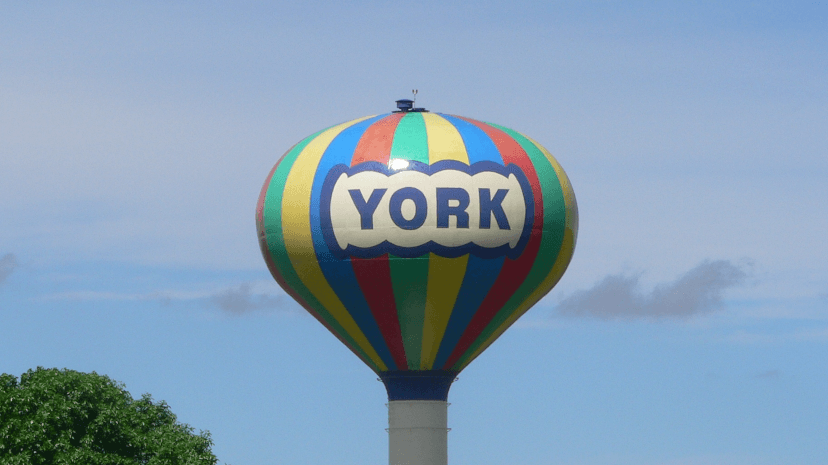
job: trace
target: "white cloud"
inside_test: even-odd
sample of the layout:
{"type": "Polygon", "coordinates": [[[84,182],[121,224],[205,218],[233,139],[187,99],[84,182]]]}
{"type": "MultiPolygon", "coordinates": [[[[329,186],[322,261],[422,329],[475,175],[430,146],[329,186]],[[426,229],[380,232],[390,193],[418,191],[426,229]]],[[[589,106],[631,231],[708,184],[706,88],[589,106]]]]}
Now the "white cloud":
{"type": "Polygon", "coordinates": [[[231,314],[238,315],[261,310],[294,310],[295,306],[289,297],[271,281],[255,281],[243,283],[237,286],[218,288],[211,286],[193,290],[158,290],[146,292],[91,291],[87,290],[63,292],[40,297],[40,300],[113,301],[156,301],[166,305],[178,302],[200,302],[209,307],[215,307],[231,314]]]}
{"type": "Polygon", "coordinates": [[[741,330],[734,333],[727,337],[727,341],[744,344],[773,344],[789,342],[828,342],[828,327],[805,328],[783,333],[766,333],[752,332],[741,330]]]}
{"type": "Polygon", "coordinates": [[[669,318],[686,318],[699,314],[712,312],[722,306],[722,295],[725,290],[744,282],[748,275],[745,264],[738,265],[726,260],[703,262],[672,282],[658,284],[648,295],[639,290],[640,275],[630,275],[620,274],[607,276],[589,289],[575,292],[559,303],[557,307],[558,314],[569,317],[592,317],[604,319],[669,318]]]}
{"type": "Polygon", "coordinates": [[[42,300],[64,300],[87,301],[148,301],[157,300],[168,302],[175,300],[180,301],[204,299],[211,297],[214,293],[207,291],[174,291],[168,290],[143,293],[138,293],[107,291],[96,291],[82,290],[57,293],[41,297],[42,300]]]}
{"type": "Polygon", "coordinates": [[[19,265],[14,254],[8,253],[1,258],[0,259],[0,285],[2,285],[5,281],[14,271],[19,265]]]}
{"type": "Polygon", "coordinates": [[[781,373],[779,370],[775,369],[771,370],[769,370],[759,373],[755,375],[755,378],[760,379],[776,379],[780,377],[781,373]]]}
{"type": "Polygon", "coordinates": [[[276,310],[284,308],[285,304],[290,301],[285,294],[275,295],[270,295],[258,293],[254,293],[249,283],[244,283],[234,288],[230,288],[213,295],[210,299],[211,303],[222,310],[235,315],[239,315],[260,310],[276,310]]]}

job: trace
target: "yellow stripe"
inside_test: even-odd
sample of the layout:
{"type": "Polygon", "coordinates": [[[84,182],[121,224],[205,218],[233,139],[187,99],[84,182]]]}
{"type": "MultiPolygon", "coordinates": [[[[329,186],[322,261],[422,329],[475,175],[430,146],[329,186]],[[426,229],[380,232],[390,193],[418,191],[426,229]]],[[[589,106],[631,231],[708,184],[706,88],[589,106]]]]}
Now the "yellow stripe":
{"type": "Polygon", "coordinates": [[[427,370],[433,369],[433,365],[461,286],[462,284],[468,260],[468,254],[454,259],[441,257],[431,253],[429,259],[429,264],[425,316],[422,345],[420,370],[427,370]]]}
{"type": "Polygon", "coordinates": [[[570,181],[559,163],[542,145],[527,137],[545,155],[552,165],[560,181],[565,201],[566,215],[564,237],[558,256],[549,273],[535,290],[497,329],[475,352],[460,369],[463,369],[483,352],[487,348],[521,316],[550,291],[562,277],[572,258],[577,237],[578,219],[577,203],[570,181]]]}
{"type": "MultiPolygon", "coordinates": [[[[468,260],[468,255],[452,259],[437,256],[432,253],[429,258],[429,265],[425,317],[423,333],[420,370],[433,370],[433,365],[464,277],[468,260]]],[[[429,165],[442,160],[453,160],[468,164],[469,160],[463,140],[457,129],[445,119],[437,115],[429,113],[422,113],[425,124],[429,151],[429,165]]]]}
{"type": "Polygon", "coordinates": [[[425,122],[429,154],[429,163],[432,164],[438,161],[445,160],[455,160],[468,164],[469,161],[464,142],[458,130],[447,120],[437,115],[430,113],[421,113],[425,122]]]}
{"type": "Polygon", "coordinates": [[[383,362],[328,283],[319,266],[313,245],[310,224],[310,202],[312,185],[316,170],[324,152],[333,139],[345,129],[370,117],[365,117],[335,126],[322,133],[310,142],[303,150],[292,167],[285,184],[282,203],[282,216],[285,246],[290,261],[302,282],[309,290],[333,316],[382,372],[388,368],[383,362]]]}

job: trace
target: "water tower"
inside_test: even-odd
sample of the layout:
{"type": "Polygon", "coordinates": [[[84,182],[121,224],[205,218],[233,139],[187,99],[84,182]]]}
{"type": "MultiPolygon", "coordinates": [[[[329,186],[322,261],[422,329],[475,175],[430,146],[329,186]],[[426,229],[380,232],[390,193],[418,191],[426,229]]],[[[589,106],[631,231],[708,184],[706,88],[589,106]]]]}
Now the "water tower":
{"type": "Polygon", "coordinates": [[[389,402],[389,456],[391,465],[445,465],[447,461],[447,395],[456,376],[558,282],[573,256],[579,218],[574,193],[565,172],[547,150],[527,136],[495,124],[415,108],[411,100],[399,100],[393,113],[356,119],[312,134],[287,151],[268,174],[258,201],[256,219],[260,247],[269,270],[279,285],[375,372],[385,384],[389,402]]]}

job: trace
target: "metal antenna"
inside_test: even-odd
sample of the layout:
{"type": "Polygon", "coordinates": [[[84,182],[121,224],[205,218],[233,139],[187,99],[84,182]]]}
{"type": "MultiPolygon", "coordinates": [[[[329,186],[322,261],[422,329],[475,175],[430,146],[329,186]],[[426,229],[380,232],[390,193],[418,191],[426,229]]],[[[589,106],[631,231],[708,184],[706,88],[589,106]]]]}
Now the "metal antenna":
{"type": "Polygon", "coordinates": [[[418,91],[417,89],[413,89],[412,92],[413,96],[413,100],[416,101],[416,98],[418,91]]]}

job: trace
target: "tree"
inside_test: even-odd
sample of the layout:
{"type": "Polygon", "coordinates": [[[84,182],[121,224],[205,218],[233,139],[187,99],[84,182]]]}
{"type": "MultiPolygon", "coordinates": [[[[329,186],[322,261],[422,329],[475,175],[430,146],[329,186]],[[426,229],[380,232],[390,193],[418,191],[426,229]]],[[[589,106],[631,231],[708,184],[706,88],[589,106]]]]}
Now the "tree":
{"type": "Polygon", "coordinates": [[[54,464],[125,465],[214,465],[218,462],[211,450],[212,442],[209,432],[195,433],[189,425],[179,423],[165,401],[155,402],[148,393],[135,401],[123,385],[95,372],[83,373],[66,369],[46,369],[39,367],[22,374],[19,380],[13,375],[0,374],[0,465],[49,465],[54,464]]]}

